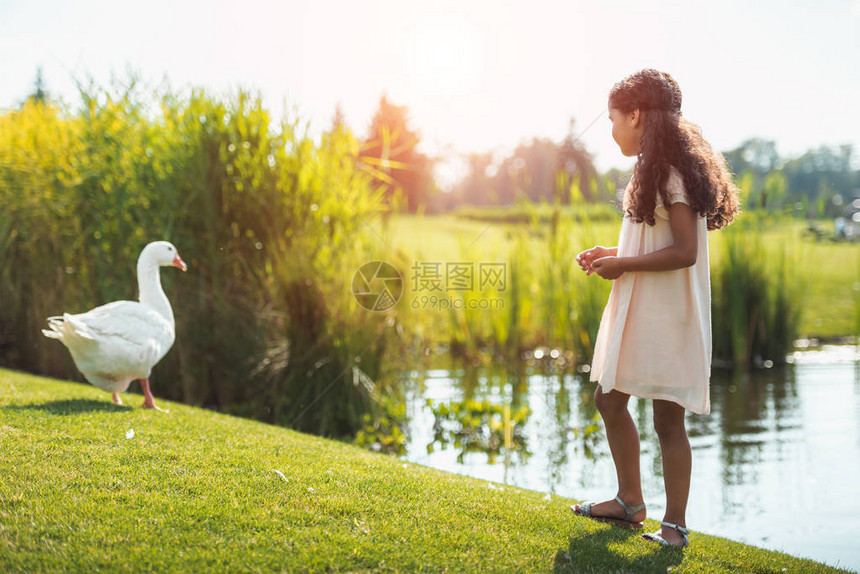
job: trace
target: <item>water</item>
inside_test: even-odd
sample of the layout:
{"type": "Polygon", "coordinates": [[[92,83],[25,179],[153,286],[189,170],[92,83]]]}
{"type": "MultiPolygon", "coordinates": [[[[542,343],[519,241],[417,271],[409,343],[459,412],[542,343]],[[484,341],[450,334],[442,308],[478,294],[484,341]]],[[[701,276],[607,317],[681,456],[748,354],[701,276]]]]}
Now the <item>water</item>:
{"type": "MultiPolygon", "coordinates": [[[[686,521],[691,530],[720,536],[860,571],[860,549],[855,540],[860,531],[860,354],[855,347],[842,346],[795,354],[787,367],[756,371],[747,377],[714,370],[711,383],[711,415],[687,415],[687,426],[693,453],[692,483],[686,521]]],[[[601,421],[587,433],[596,413],[590,398],[595,386],[585,375],[553,374],[538,366],[524,366],[518,373],[500,368],[471,369],[453,368],[408,373],[406,377],[409,441],[404,459],[448,471],[533,490],[584,500],[606,500],[615,495],[615,473],[601,421]],[[470,399],[511,405],[514,411],[526,404],[532,411],[522,428],[525,450],[491,456],[484,452],[469,452],[434,440],[434,416],[426,400],[436,403],[470,399]]],[[[660,518],[665,508],[660,449],[652,424],[651,401],[632,398],[629,407],[641,433],[643,490],[650,518],[660,518]]]]}

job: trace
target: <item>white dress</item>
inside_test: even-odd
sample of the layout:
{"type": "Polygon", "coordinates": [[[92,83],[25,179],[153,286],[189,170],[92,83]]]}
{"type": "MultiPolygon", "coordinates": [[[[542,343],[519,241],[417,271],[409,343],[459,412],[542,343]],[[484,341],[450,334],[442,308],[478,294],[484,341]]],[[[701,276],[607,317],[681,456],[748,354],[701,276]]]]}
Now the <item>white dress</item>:
{"type": "MultiPolygon", "coordinates": [[[[706,217],[699,216],[697,231],[698,250],[696,263],[691,267],[670,271],[626,272],[614,282],[601,321],[596,341],[590,377],[590,381],[598,381],[604,394],[613,389],[639,397],[672,401],[696,413],[705,414],[710,412],[709,387],[712,350],[709,266],[706,217]]],[[[657,251],[673,244],[668,212],[658,193],[654,226],[634,222],[625,215],[620,232],[617,256],[635,256],[657,251]]],[[[672,203],[680,202],[689,204],[680,172],[673,167],[666,185],[672,203]]]]}

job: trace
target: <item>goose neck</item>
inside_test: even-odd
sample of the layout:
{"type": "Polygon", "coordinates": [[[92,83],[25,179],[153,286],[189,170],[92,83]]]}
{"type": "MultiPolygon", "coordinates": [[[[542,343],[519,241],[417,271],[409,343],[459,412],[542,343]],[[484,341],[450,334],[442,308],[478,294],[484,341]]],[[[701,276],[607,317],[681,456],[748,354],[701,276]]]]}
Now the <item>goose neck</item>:
{"type": "Polygon", "coordinates": [[[140,260],[138,264],[137,272],[139,288],[139,298],[140,302],[153,308],[172,324],[173,320],[172,309],[161,285],[160,278],[160,268],[158,264],[152,261],[140,260]]]}

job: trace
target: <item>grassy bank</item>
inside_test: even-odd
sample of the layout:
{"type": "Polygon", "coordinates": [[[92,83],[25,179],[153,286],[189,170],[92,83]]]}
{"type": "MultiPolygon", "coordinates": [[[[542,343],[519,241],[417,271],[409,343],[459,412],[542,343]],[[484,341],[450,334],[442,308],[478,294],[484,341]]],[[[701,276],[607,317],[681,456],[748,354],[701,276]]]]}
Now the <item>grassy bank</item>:
{"type": "Polygon", "coordinates": [[[107,394],[88,386],[59,382],[0,369],[0,540],[0,571],[334,571],[543,571],[598,572],[610,571],[737,572],[827,572],[835,570],[814,562],[696,533],[687,551],[654,547],[629,532],[572,516],[567,506],[573,501],[441,472],[310,435],[162,401],[169,414],[140,410],[140,396],[126,396],[133,408],[112,406],[107,394]]]}

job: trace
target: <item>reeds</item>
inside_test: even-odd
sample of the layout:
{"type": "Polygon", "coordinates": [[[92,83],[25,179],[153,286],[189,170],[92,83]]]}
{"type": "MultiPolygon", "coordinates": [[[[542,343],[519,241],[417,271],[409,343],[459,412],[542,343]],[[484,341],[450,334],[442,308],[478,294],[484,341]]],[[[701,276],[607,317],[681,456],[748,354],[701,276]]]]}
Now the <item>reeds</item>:
{"type": "MultiPolygon", "coordinates": [[[[503,260],[506,271],[506,288],[501,291],[489,289],[471,294],[470,299],[501,299],[501,306],[481,309],[450,310],[445,314],[450,322],[445,326],[452,346],[465,356],[474,358],[478,355],[501,356],[512,362],[520,361],[523,353],[539,346],[549,348],[568,358],[568,364],[588,362],[591,357],[593,344],[611,284],[595,276],[589,277],[582,273],[575,261],[576,254],[611,236],[617,236],[617,222],[621,217],[615,212],[616,223],[604,223],[597,226],[587,219],[580,220],[568,209],[556,203],[551,209],[547,223],[542,224],[537,210],[531,211],[531,218],[527,224],[511,224],[501,220],[494,223],[496,233],[485,233],[467,249],[461,244],[460,250],[450,258],[478,263],[503,260]]],[[[419,309],[411,320],[420,323],[431,321],[430,312],[419,309]]]]}
{"type": "Polygon", "coordinates": [[[797,270],[800,257],[787,243],[770,244],[763,241],[763,234],[770,223],[766,214],[751,211],[739,217],[737,221],[719,233],[716,249],[720,250],[712,271],[712,313],[714,352],[715,359],[744,369],[752,365],[774,365],[783,364],[798,334],[803,286],[800,282],[797,270]]]}
{"type": "MultiPolygon", "coordinates": [[[[509,224],[499,221],[493,224],[505,230],[483,246],[483,250],[507,254],[508,290],[502,294],[505,309],[482,313],[488,320],[481,322],[462,313],[450,312],[448,329],[455,347],[467,355],[488,351],[516,360],[524,351],[537,347],[548,347],[573,356],[576,365],[590,362],[600,321],[612,283],[580,272],[574,260],[577,253],[596,244],[615,245],[618,224],[594,223],[588,220],[579,221],[561,206],[555,206],[547,223],[541,225],[535,209],[528,224],[509,224]],[[507,237],[505,245],[499,245],[500,237],[507,237]]],[[[798,335],[805,277],[800,267],[804,257],[799,241],[790,241],[791,234],[776,230],[789,223],[777,214],[750,212],[742,215],[729,228],[711,233],[712,329],[716,362],[742,366],[783,363],[798,335]],[[781,240],[765,239],[777,232],[781,240]]],[[[473,246],[470,251],[460,251],[460,259],[480,258],[482,253],[473,246]]]]}
{"type": "Polygon", "coordinates": [[[337,128],[325,133],[319,145],[301,132],[298,119],[274,121],[259,99],[243,91],[219,100],[198,89],[184,96],[169,92],[148,93],[135,86],[118,90],[82,88],[80,109],[74,110],[30,102],[0,118],[0,365],[67,378],[80,378],[65,350],[40,336],[45,317],[64,312],[80,312],[112,300],[136,298],[135,261],[144,244],[160,238],[175,243],[190,269],[180,280],[166,272],[162,277],[177,319],[177,344],[153,372],[153,386],[160,396],[292,425],[321,434],[351,436],[367,414],[392,328],[389,315],[357,309],[349,287],[353,273],[371,252],[367,225],[381,209],[380,196],[356,166],[358,143],[347,129],[337,128]]]}

